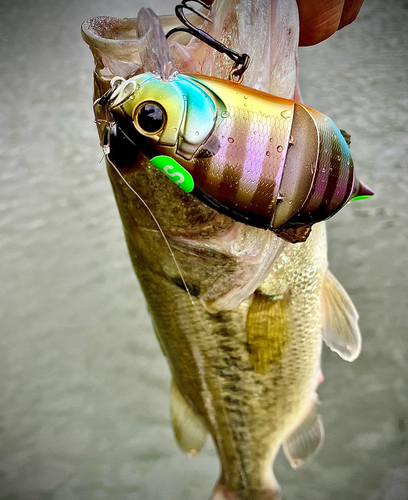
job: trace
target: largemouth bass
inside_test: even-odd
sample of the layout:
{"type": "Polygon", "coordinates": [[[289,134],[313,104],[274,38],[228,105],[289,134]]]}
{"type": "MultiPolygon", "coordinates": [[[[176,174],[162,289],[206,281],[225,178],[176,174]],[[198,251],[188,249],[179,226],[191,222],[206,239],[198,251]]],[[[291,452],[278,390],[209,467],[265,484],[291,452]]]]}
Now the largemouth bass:
{"type": "MultiPolygon", "coordinates": [[[[328,270],[325,228],[324,223],[315,224],[305,243],[286,243],[274,233],[241,224],[211,208],[177,186],[152,165],[141,151],[118,137],[114,163],[107,157],[107,167],[122,220],[131,259],[146,298],[156,333],[172,372],[171,415],[176,439],[182,450],[194,455],[203,447],[207,434],[212,435],[221,463],[221,474],[212,498],[233,500],[280,499],[280,489],[272,470],[272,464],[281,445],[292,467],[298,467],[319,447],[323,437],[323,426],[317,410],[316,388],[321,377],[320,362],[322,339],[345,359],[351,361],[358,356],[361,346],[357,312],[345,291],[328,270]]],[[[298,23],[296,1],[229,2],[217,0],[212,7],[213,26],[205,29],[234,48],[255,54],[245,84],[287,99],[299,98],[296,80],[298,23]]],[[[99,99],[110,87],[111,78],[154,71],[162,74],[169,71],[168,45],[152,12],[141,11],[137,19],[96,18],[83,24],[83,34],[95,57],[95,99],[99,99]]],[[[212,53],[202,43],[181,39],[170,44],[174,64],[181,71],[192,73],[198,70],[210,76],[226,78],[231,66],[221,55],[212,53]]],[[[95,108],[102,144],[106,152],[105,133],[109,121],[100,109],[95,108]]],[[[178,21],[170,17],[161,20],[167,31],[178,21]]]]}

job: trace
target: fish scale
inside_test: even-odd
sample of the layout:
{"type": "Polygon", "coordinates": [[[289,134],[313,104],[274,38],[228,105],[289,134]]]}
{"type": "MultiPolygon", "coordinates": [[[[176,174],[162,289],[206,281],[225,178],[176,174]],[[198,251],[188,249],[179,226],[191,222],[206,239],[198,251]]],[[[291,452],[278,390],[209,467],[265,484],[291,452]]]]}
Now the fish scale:
{"type": "Polygon", "coordinates": [[[315,378],[310,378],[310,371],[317,372],[320,356],[321,340],[319,328],[320,297],[315,293],[324,277],[326,263],[321,254],[315,255],[314,282],[311,286],[310,271],[292,270],[307,258],[309,262],[316,243],[321,237],[322,228],[317,228],[305,244],[295,248],[290,247],[276,263],[272,272],[260,290],[265,296],[275,296],[291,289],[292,313],[295,318],[302,311],[303,321],[294,321],[286,351],[266,374],[257,373],[250,361],[247,343],[246,323],[250,304],[244,301],[236,310],[210,315],[196,299],[192,308],[190,297],[182,290],[145,266],[140,266],[139,262],[147,263],[146,252],[161,251],[161,243],[157,241],[155,248],[150,240],[143,253],[128,239],[130,254],[148,303],[162,347],[171,365],[174,379],[181,392],[192,405],[197,413],[204,416],[209,430],[213,436],[222,461],[223,470],[221,481],[225,478],[234,491],[259,490],[269,487],[270,471],[265,472],[265,463],[269,464],[279,447],[283,435],[287,434],[303,415],[308,395],[314,390],[315,378]],[[245,472],[245,478],[241,475],[240,466],[245,472]],[[293,282],[287,279],[288,275],[293,276],[293,282]],[[306,310],[307,322],[304,316],[306,310]]]}

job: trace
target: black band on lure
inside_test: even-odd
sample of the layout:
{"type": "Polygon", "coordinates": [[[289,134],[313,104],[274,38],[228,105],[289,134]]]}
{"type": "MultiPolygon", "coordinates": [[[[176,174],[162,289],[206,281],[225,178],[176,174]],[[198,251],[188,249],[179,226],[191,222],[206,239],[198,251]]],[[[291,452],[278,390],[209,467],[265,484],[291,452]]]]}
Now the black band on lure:
{"type": "Polygon", "coordinates": [[[271,223],[270,217],[258,214],[247,212],[239,209],[224,205],[209,195],[199,187],[195,185],[194,189],[191,193],[199,199],[218,212],[244,224],[266,230],[271,229],[270,225],[271,223]]]}

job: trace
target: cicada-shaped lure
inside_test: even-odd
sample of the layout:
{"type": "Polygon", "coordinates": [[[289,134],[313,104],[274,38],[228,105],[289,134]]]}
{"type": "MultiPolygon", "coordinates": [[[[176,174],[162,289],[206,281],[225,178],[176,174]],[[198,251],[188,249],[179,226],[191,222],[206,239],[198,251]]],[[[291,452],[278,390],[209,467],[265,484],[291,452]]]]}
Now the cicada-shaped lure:
{"type": "Polygon", "coordinates": [[[327,219],[336,213],[352,198],[369,196],[374,193],[356,179],[347,137],[328,117],[300,103],[270,95],[231,81],[200,75],[177,74],[171,81],[165,81],[153,73],[144,73],[122,81],[111,93],[105,104],[113,124],[106,133],[111,134],[110,160],[115,162],[115,155],[122,154],[114,144],[126,141],[133,146],[127,149],[134,155],[138,148],[173,181],[217,210],[237,220],[253,226],[271,230],[286,240],[292,242],[305,241],[313,224],[327,219]]]}

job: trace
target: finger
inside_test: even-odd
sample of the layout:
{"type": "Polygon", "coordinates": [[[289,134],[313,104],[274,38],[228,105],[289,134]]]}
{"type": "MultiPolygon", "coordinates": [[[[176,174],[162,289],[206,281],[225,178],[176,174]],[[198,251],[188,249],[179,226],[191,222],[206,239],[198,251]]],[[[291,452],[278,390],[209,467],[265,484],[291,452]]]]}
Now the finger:
{"type": "Polygon", "coordinates": [[[345,0],[342,16],[339,25],[338,29],[342,28],[353,22],[357,16],[360,10],[364,0],[345,0]]]}
{"type": "MultiPolygon", "coordinates": [[[[342,16],[345,0],[297,0],[299,12],[300,28],[300,33],[299,46],[305,46],[312,45],[320,42],[332,35],[338,29],[342,16]]],[[[350,7],[350,16],[353,11],[350,7]]],[[[354,1],[350,0],[350,4],[354,1]]]]}

